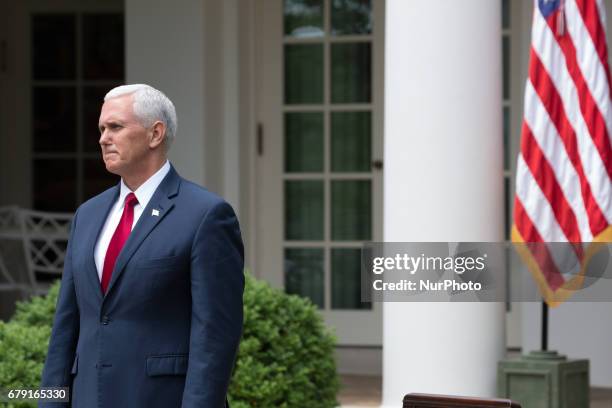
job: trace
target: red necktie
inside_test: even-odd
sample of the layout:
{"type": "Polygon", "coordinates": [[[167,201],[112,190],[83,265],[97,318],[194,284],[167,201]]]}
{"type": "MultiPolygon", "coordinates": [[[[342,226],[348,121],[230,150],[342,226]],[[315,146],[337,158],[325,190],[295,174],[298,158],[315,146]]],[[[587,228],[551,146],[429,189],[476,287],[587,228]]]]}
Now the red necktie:
{"type": "Polygon", "coordinates": [[[134,206],[139,203],[134,193],[129,193],[125,199],[122,216],[109,244],[104,261],[102,278],[101,281],[102,292],[105,294],[109,285],[117,258],[121,251],[130,234],[132,227],[134,215],[134,206]]]}

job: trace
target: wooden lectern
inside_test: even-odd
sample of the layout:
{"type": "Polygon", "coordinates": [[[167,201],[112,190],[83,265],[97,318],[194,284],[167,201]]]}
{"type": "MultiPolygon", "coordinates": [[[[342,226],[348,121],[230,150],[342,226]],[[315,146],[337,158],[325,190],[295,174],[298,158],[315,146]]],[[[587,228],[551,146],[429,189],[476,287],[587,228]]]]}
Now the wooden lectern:
{"type": "Polygon", "coordinates": [[[409,394],[404,397],[403,404],[403,408],[521,408],[520,404],[507,399],[485,399],[470,397],[463,397],[442,395],[420,394],[409,394]]]}

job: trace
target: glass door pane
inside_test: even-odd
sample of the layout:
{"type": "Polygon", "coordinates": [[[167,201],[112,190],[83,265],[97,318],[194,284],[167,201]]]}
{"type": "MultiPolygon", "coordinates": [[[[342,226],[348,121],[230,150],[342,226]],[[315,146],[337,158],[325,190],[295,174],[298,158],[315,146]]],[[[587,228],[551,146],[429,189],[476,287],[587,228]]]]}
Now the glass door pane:
{"type": "Polygon", "coordinates": [[[323,310],[367,310],[372,306],[360,302],[360,249],[364,241],[373,240],[372,137],[372,13],[370,1],[327,0],[311,1],[284,0],[283,70],[284,75],[283,142],[284,261],[284,282],[286,291],[308,297],[323,310]]]}
{"type": "Polygon", "coordinates": [[[318,37],[323,35],[323,0],[285,0],[284,5],[284,33],[286,36],[299,37],[318,37]]]}
{"type": "Polygon", "coordinates": [[[287,248],[285,251],[285,289],[287,293],[307,297],[320,308],[324,308],[324,250],[321,248],[287,248]]]}
{"type": "Polygon", "coordinates": [[[360,42],[358,43],[343,43],[331,44],[331,79],[332,103],[367,103],[371,101],[371,44],[367,42],[360,42]]]}
{"type": "Polygon", "coordinates": [[[31,57],[28,62],[31,66],[29,119],[31,126],[33,204],[36,209],[52,211],[74,211],[77,205],[119,180],[106,172],[101,159],[97,123],[104,96],[109,90],[123,82],[125,61],[124,50],[124,21],[121,2],[112,0],[100,4],[93,9],[78,2],[61,2],[56,5],[59,12],[29,12],[31,57]],[[57,167],[56,172],[46,172],[60,175],[52,179],[45,174],[44,165],[57,167]]]}
{"type": "Polygon", "coordinates": [[[323,102],[323,44],[287,44],[285,48],[285,103],[290,104],[319,104],[323,102]]]}
{"type": "Polygon", "coordinates": [[[331,172],[369,172],[371,169],[372,155],[371,146],[371,112],[367,111],[360,112],[331,112],[331,172]]]}
{"type": "Polygon", "coordinates": [[[332,34],[337,35],[368,34],[372,34],[372,13],[371,0],[332,0],[331,16],[332,34]]]}
{"type": "Polygon", "coordinates": [[[324,235],[324,204],[323,181],[319,180],[289,180],[285,182],[285,228],[285,240],[322,240],[324,235]]]}
{"type": "Polygon", "coordinates": [[[289,173],[292,172],[323,172],[323,166],[324,140],[323,117],[323,112],[289,112],[285,114],[285,136],[284,140],[285,144],[285,171],[289,173]]]}

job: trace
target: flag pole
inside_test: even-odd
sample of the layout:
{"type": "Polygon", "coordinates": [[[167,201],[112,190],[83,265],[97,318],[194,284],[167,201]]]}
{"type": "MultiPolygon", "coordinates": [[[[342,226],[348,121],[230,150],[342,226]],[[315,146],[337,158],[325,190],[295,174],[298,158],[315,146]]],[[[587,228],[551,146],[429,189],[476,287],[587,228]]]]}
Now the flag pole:
{"type": "Polygon", "coordinates": [[[542,303],[542,316],[541,339],[541,350],[543,351],[547,351],[548,349],[548,306],[547,304],[544,300],[542,303]]]}

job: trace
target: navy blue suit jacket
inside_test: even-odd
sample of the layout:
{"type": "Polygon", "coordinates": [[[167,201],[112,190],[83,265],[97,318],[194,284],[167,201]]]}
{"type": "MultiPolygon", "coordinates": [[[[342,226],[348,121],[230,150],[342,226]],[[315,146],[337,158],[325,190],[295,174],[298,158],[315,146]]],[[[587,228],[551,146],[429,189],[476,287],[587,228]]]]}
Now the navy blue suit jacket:
{"type": "Polygon", "coordinates": [[[73,404],[41,403],[40,407],[117,408],[196,408],[221,408],[225,405],[227,389],[241,335],[243,319],[243,247],[238,221],[231,206],[219,197],[201,187],[181,178],[172,167],[138,220],[117,260],[107,292],[103,296],[94,260],[94,248],[109,211],[118,198],[119,187],[115,186],[81,205],[73,220],[55,318],[42,378],[42,387],[71,386],[73,404]],[[155,208],[160,215],[152,215],[155,208]]]}

